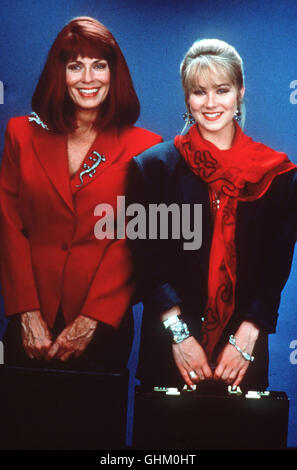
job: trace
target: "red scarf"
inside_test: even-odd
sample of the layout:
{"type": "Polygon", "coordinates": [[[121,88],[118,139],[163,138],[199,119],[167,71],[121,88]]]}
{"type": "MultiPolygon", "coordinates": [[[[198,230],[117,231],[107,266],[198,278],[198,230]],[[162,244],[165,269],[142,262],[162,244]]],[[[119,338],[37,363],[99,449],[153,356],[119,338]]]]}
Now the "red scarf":
{"type": "Polygon", "coordinates": [[[236,269],[236,255],[235,238],[237,207],[239,201],[251,201],[262,197],[269,187],[275,177],[296,167],[284,153],[277,152],[263,144],[255,142],[243,133],[240,127],[236,123],[236,132],[232,148],[227,150],[220,150],[212,143],[202,138],[196,125],[192,126],[188,133],[184,136],[176,136],[173,142],[193,172],[209,185],[210,199],[220,199],[219,209],[213,206],[214,224],[214,229],[210,253],[208,281],[208,300],[203,322],[201,342],[210,360],[216,345],[233,313],[235,304],[236,269]]]}

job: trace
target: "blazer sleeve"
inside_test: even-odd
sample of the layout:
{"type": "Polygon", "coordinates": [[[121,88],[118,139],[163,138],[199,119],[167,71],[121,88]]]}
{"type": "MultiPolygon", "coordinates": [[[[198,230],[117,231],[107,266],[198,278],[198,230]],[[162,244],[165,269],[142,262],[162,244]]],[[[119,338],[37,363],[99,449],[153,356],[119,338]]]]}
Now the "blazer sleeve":
{"type": "Polygon", "coordinates": [[[134,289],[134,282],[132,276],[132,266],[130,250],[125,239],[114,240],[109,244],[101,262],[97,269],[91,284],[83,306],[81,310],[82,314],[106,323],[114,327],[119,326],[123,316],[131,304],[131,300],[134,289]]]}
{"type": "Polygon", "coordinates": [[[17,142],[13,135],[12,126],[10,120],[6,130],[4,150],[0,172],[0,229],[1,237],[0,252],[1,256],[0,269],[0,273],[5,310],[7,315],[15,314],[36,309],[40,309],[40,305],[36,288],[32,267],[30,245],[26,236],[20,212],[19,197],[19,187],[21,178],[18,157],[17,142]]]}
{"type": "MultiPolygon", "coordinates": [[[[244,320],[248,320],[257,323],[263,332],[270,333],[275,332],[278,315],[278,310],[281,298],[281,293],[288,279],[291,268],[296,238],[297,222],[297,172],[293,172],[292,175],[288,174],[288,178],[285,177],[286,185],[280,185],[279,190],[274,196],[274,202],[270,209],[271,213],[275,215],[270,217],[270,223],[263,225],[262,242],[259,269],[255,272],[254,283],[250,286],[248,300],[243,308],[242,316],[244,320]]],[[[262,219],[265,221],[265,214],[262,219]]]]}
{"type": "Polygon", "coordinates": [[[160,202],[159,192],[162,186],[159,181],[158,173],[160,168],[154,168],[149,171],[141,164],[141,159],[135,158],[131,161],[128,182],[128,203],[131,204],[141,205],[145,210],[145,216],[142,220],[145,225],[145,238],[137,238],[129,241],[132,255],[134,271],[136,279],[136,295],[134,301],[142,301],[146,309],[150,311],[152,315],[159,315],[173,306],[181,303],[181,300],[177,292],[170,282],[170,278],[168,270],[169,265],[168,260],[169,253],[168,246],[168,240],[155,239],[151,239],[149,235],[149,204],[160,202]]]}

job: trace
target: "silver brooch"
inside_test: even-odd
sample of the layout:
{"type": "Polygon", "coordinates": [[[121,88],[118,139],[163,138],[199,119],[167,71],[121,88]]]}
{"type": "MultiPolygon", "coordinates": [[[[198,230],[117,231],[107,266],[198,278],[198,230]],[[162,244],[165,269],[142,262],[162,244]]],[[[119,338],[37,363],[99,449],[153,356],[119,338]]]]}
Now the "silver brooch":
{"type": "Polygon", "coordinates": [[[39,125],[44,129],[49,131],[49,129],[47,125],[41,120],[37,113],[33,112],[32,111],[29,117],[29,122],[35,122],[39,125]]]}
{"type": "Polygon", "coordinates": [[[102,155],[95,151],[93,151],[91,156],[87,157],[89,158],[88,159],[94,162],[91,166],[86,163],[85,162],[83,166],[84,170],[80,173],[79,177],[81,182],[81,184],[75,186],[80,188],[83,184],[83,178],[86,174],[87,175],[91,178],[93,177],[96,172],[96,169],[102,161],[106,161],[106,159],[104,155],[102,155]],[[95,155],[95,157],[92,156],[93,155],[95,155]]]}

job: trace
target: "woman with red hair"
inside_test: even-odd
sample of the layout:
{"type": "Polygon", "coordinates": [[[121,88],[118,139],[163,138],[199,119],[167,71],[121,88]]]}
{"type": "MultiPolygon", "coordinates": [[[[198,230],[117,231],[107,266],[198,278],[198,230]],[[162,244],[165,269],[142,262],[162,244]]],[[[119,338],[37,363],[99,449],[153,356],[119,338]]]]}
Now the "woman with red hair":
{"type": "Polygon", "coordinates": [[[139,104],[125,59],[115,39],[105,26],[88,16],[74,19],[62,29],[51,48],[32,100],[33,113],[29,116],[13,118],[8,124],[0,177],[1,261],[1,279],[6,315],[10,319],[4,339],[6,363],[78,368],[104,367],[115,371],[126,366],[133,333],[130,307],[133,290],[132,269],[129,251],[123,238],[97,240],[94,234],[95,219],[94,208],[103,202],[115,207],[118,195],[125,195],[125,182],[128,164],[132,157],[162,140],[158,135],[134,126],[139,114],[139,104]]]}

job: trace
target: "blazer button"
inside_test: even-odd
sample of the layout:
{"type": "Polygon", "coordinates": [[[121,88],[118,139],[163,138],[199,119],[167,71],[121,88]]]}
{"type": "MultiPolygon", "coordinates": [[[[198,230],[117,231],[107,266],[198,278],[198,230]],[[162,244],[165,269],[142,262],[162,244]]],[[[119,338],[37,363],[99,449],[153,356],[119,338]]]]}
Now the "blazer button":
{"type": "Polygon", "coordinates": [[[61,246],[62,250],[64,251],[68,251],[69,247],[67,243],[63,243],[61,246]]]}

